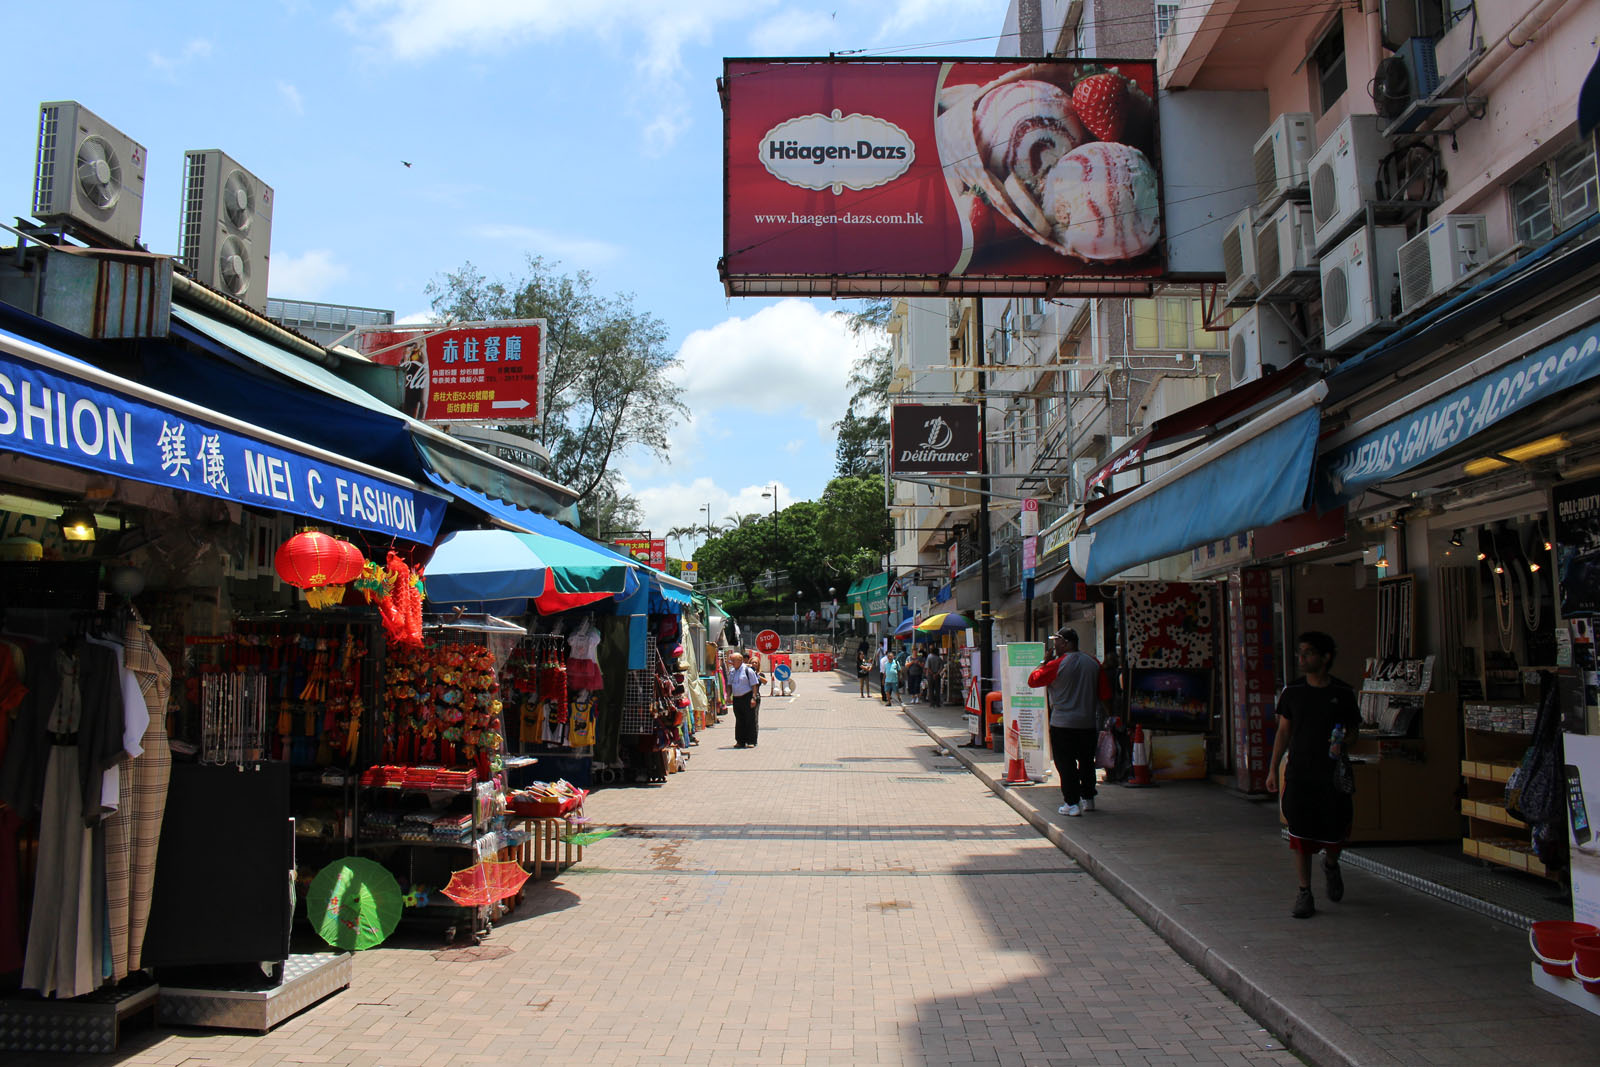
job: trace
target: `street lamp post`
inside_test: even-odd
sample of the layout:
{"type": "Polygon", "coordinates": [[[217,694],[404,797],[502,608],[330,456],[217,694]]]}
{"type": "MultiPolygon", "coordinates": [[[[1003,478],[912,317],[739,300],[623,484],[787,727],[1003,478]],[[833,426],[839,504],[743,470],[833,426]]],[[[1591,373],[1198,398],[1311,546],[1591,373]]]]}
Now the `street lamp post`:
{"type": "Polygon", "coordinates": [[[835,644],[835,633],[837,612],[836,593],[836,587],[829,587],[828,594],[830,599],[831,609],[829,616],[830,626],[830,639],[829,646],[831,652],[835,644]]]}
{"type": "Polygon", "coordinates": [[[708,503],[700,508],[706,515],[706,534],[708,542],[712,536],[711,515],[711,505],[708,503]]]}
{"type": "Polygon", "coordinates": [[[770,486],[770,490],[764,490],[762,494],[763,498],[771,497],[773,502],[773,518],[776,525],[778,510],[778,488],[776,483],[770,486]]]}
{"type": "Polygon", "coordinates": [[[799,612],[800,594],[796,591],[793,617],[794,629],[794,648],[798,650],[799,618],[799,612]]]}

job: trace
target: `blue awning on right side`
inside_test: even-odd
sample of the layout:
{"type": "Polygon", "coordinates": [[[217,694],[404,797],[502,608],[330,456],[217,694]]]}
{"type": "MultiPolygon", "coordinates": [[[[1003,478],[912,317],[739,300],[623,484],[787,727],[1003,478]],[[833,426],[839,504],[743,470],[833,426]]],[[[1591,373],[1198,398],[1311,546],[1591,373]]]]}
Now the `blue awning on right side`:
{"type": "Polygon", "coordinates": [[[1089,583],[1099,583],[1135,565],[1155,560],[1304,512],[1309,505],[1312,469],[1320,427],[1320,404],[1328,389],[1320,382],[1260,416],[1155,479],[1097,508],[1086,520],[1094,536],[1085,562],[1071,561],[1089,583]]]}

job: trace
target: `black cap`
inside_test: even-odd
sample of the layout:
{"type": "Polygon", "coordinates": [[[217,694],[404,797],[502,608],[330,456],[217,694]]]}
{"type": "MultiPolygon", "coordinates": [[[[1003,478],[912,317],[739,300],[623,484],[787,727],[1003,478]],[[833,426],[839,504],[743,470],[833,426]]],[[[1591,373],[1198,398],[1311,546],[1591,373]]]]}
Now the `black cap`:
{"type": "Polygon", "coordinates": [[[1066,640],[1075,645],[1079,644],[1079,638],[1077,632],[1073,627],[1065,626],[1058,630],[1054,636],[1058,638],[1066,640]]]}

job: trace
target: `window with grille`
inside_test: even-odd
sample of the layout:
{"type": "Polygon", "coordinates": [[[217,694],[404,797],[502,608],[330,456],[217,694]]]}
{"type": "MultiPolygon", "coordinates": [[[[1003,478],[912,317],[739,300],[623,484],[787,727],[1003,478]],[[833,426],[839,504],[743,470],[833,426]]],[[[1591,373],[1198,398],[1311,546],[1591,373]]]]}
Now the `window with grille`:
{"type": "Polygon", "coordinates": [[[1185,297],[1163,297],[1154,299],[1138,299],[1130,302],[1133,324],[1133,347],[1137,349],[1179,351],[1213,351],[1226,347],[1226,333],[1204,330],[1204,307],[1201,299],[1185,297]]]}
{"type": "Polygon", "coordinates": [[[1317,93],[1319,115],[1327,113],[1347,88],[1345,44],[1342,22],[1337,20],[1313,50],[1311,67],[1317,93]]]}
{"type": "Polygon", "coordinates": [[[1172,31],[1177,20],[1178,12],[1181,5],[1181,0],[1156,0],[1155,7],[1156,40],[1158,43],[1172,31]]]}
{"type": "Polygon", "coordinates": [[[1540,244],[1594,213],[1600,200],[1600,184],[1597,180],[1595,142],[1592,136],[1536,167],[1512,184],[1510,194],[1515,233],[1519,240],[1529,244],[1540,244]]]}

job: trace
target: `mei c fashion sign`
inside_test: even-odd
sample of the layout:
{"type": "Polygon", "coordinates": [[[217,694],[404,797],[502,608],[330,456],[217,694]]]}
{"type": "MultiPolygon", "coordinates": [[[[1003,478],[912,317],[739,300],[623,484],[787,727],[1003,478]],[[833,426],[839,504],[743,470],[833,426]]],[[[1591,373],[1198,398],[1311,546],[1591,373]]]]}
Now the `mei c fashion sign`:
{"type": "Polygon", "coordinates": [[[891,455],[889,471],[893,474],[981,474],[983,470],[982,441],[977,405],[934,405],[900,404],[892,407],[890,430],[891,455]]]}
{"type": "Polygon", "coordinates": [[[204,417],[187,405],[157,406],[93,382],[61,374],[0,351],[0,446],[11,452],[123,478],[427,544],[435,539],[447,505],[445,499],[320,455],[285,447],[290,442],[247,431],[213,412],[204,417]]]}
{"type": "Polygon", "coordinates": [[[995,292],[996,279],[1015,281],[1018,294],[1050,289],[1051,296],[1144,291],[1165,269],[1153,61],[947,61],[943,60],[729,59],[720,86],[724,110],[725,240],[720,272],[729,295],[837,295],[842,292],[995,292]]]}

